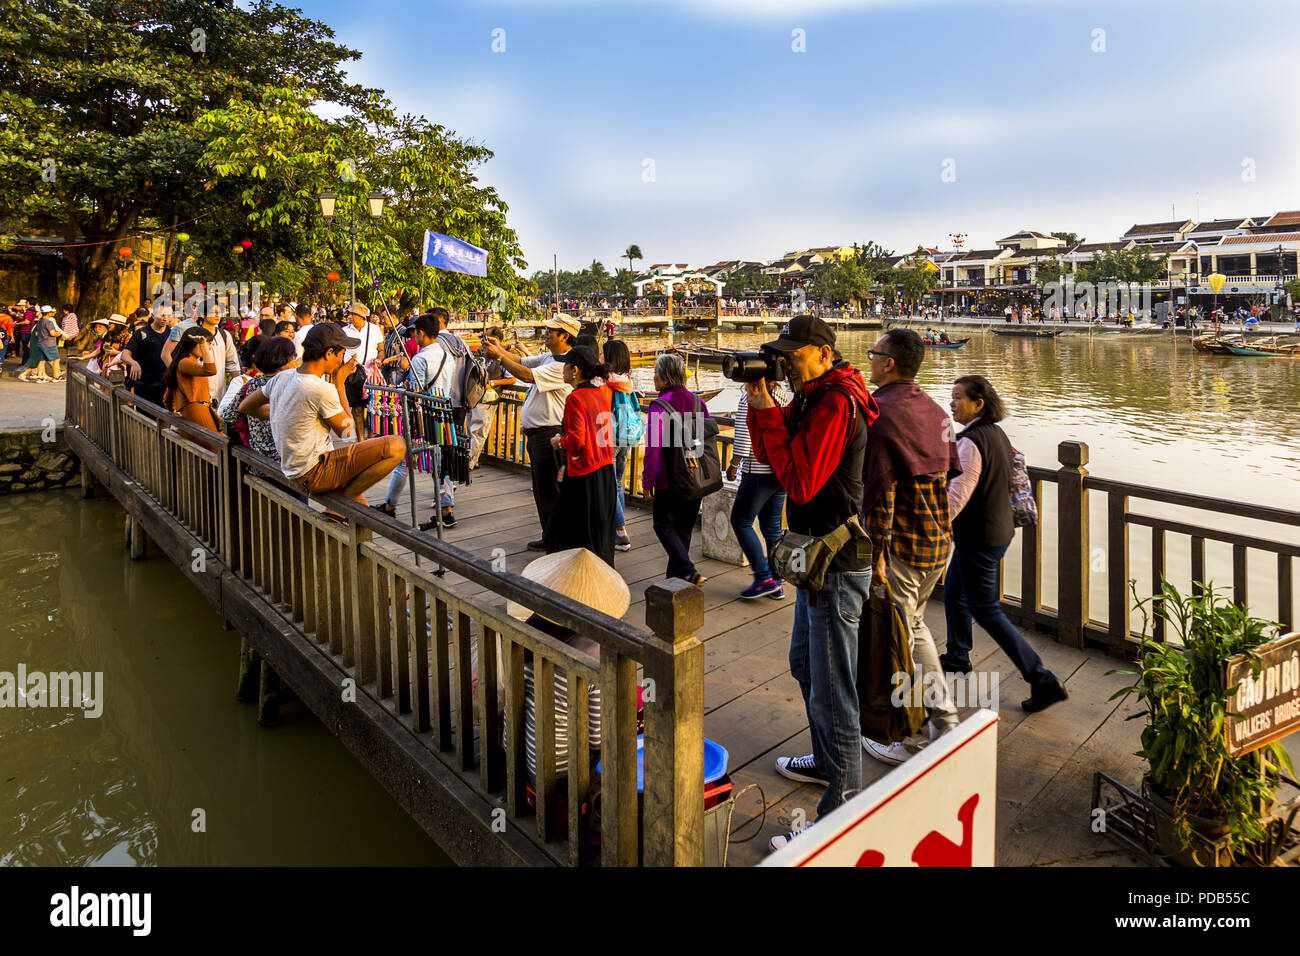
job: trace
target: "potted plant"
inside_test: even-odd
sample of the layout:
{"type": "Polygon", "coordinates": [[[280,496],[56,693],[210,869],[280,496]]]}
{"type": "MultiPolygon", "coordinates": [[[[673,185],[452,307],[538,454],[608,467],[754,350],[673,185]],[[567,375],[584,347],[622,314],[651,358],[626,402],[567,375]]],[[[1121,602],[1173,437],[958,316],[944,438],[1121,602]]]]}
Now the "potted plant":
{"type": "Polygon", "coordinates": [[[1141,736],[1142,749],[1137,754],[1150,762],[1145,788],[1162,813],[1155,814],[1161,851],[1174,862],[1190,866],[1213,864],[1200,842],[1192,839],[1192,830],[1232,851],[1247,852],[1265,836],[1262,820],[1272,806],[1282,767],[1294,775],[1288,755],[1278,741],[1236,758],[1229,754],[1225,729],[1231,699],[1237,688],[1225,686],[1226,659],[1243,653],[1252,661],[1252,676],[1259,676],[1260,662],[1255,649],[1276,635],[1276,623],[1249,616],[1246,608],[1228,601],[1209,584],[1198,594],[1184,595],[1162,578],[1160,593],[1135,603],[1143,618],[1140,669],[1111,671],[1136,676],[1135,683],[1116,692],[1110,699],[1133,693],[1147,708],[1128,719],[1148,718],[1141,736]],[[1153,614],[1167,622],[1166,644],[1147,639],[1147,626],[1153,614]]]}

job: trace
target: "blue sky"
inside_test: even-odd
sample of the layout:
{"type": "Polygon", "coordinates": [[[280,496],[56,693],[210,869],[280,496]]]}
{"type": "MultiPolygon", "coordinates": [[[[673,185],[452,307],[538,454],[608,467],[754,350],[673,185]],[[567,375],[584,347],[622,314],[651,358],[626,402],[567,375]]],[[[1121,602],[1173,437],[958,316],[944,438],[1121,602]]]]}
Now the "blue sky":
{"type": "Polygon", "coordinates": [[[969,233],[968,247],[984,248],[1017,229],[1072,230],[1093,241],[1114,238],[1132,223],[1197,215],[1205,219],[1300,208],[1300,133],[1294,40],[1300,25],[1300,4],[1291,0],[1126,0],[804,0],[628,0],[388,0],[382,3],[300,0],[304,12],[333,26],[340,41],[364,53],[351,72],[355,80],[384,89],[402,112],[420,113],[495,150],[481,175],[504,196],[531,270],[550,267],[552,252],[567,269],[599,259],[612,268],[628,243],[637,242],[650,263],[774,258],[793,248],[873,240],[901,252],[921,243],[948,248],[948,232],[969,233]],[[504,30],[505,52],[492,52],[496,29],[504,30]]]}

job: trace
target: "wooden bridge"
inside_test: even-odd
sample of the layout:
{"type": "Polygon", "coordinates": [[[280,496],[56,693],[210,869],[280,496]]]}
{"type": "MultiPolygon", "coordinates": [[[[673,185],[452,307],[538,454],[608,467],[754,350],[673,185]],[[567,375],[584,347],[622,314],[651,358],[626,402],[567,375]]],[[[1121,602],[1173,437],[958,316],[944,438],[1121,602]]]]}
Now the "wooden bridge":
{"type": "MultiPolygon", "coordinates": [[[[103,485],[126,509],[133,553],[143,554],[146,539],[179,567],[258,656],[266,694],[282,679],[455,861],[470,864],[698,865],[717,855],[706,851],[719,821],[706,817],[701,781],[704,736],[726,745],[736,790],[759,783],[736,801],[729,829],[758,839],[732,845],[731,864],[751,864],[765,855],[767,836],[787,827],[796,807],[811,815],[821,791],[775,775],[773,757],[810,751],[803,706],[786,660],[794,600],[738,600],[749,570],[699,556],[704,588],[662,579],[664,559],[637,494],[641,450],[633,449],[627,480],[632,551],[616,558],[635,600],[623,620],[610,619],[519,576],[537,529],[518,426],[519,400],[502,400],[481,470],[457,494],[457,523],[441,541],[335,494],[316,501],[347,517],[346,526],[333,523],[289,493],[273,464],[80,369],[69,374],[67,440],[82,461],[84,486],[103,485]],[[579,759],[565,781],[555,773],[555,700],[537,695],[535,808],[528,805],[523,723],[525,651],[533,653],[537,688],[552,687],[556,667],[569,674],[569,753],[586,751],[585,688],[601,688],[602,772],[598,777],[579,759]],[[599,657],[591,658],[505,614],[506,600],[516,601],[598,642],[599,657]],[[654,681],[654,698],[644,705],[645,794],[638,800],[636,781],[637,687],[654,681]],[[598,813],[564,815],[562,805],[579,806],[598,785],[598,813]]],[[[1104,673],[1136,650],[1126,583],[1165,573],[1181,587],[1223,573],[1254,612],[1295,626],[1292,562],[1300,553],[1300,513],[1092,478],[1085,444],[1065,442],[1059,468],[1030,471],[1043,520],[1007,554],[1004,579],[1019,586],[1004,604],[1070,691],[1070,702],[1030,718],[1019,711],[1020,681],[1004,654],[978,630],[972,660],[977,670],[1000,674],[998,860],[1005,865],[1137,861],[1087,828],[1091,777],[1099,769],[1136,783],[1141,774],[1137,723],[1123,720],[1133,708],[1108,698],[1126,679],[1104,673]],[[1250,535],[1221,530],[1223,514],[1240,517],[1259,530],[1250,535]],[[1104,570],[1098,571],[1092,540],[1106,541],[1104,570]],[[1130,547],[1146,547],[1150,560],[1131,560],[1130,547]]],[[[934,601],[927,614],[941,642],[942,606],[934,601]]],[[[416,500],[417,518],[433,505],[431,485],[416,500]]],[[[863,785],[888,769],[867,759],[863,785]]]]}

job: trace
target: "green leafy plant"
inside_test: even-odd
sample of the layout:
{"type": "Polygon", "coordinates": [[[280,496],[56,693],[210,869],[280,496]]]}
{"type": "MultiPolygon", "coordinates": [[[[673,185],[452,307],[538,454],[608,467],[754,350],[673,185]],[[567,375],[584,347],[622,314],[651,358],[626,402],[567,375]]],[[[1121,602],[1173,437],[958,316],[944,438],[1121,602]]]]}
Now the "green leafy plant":
{"type": "Polygon", "coordinates": [[[1261,820],[1272,802],[1281,767],[1294,774],[1287,753],[1277,741],[1238,758],[1229,755],[1224,721],[1237,715],[1227,708],[1236,686],[1225,686],[1227,658],[1247,654],[1255,677],[1262,666],[1255,649],[1275,636],[1276,623],[1249,616],[1247,609],[1224,598],[1210,583],[1199,593],[1184,595],[1162,578],[1159,594],[1138,601],[1134,580],[1129,585],[1143,620],[1140,669],[1110,671],[1137,677],[1133,684],[1114,693],[1111,699],[1134,693],[1147,708],[1128,719],[1147,718],[1138,755],[1148,760],[1153,787],[1172,807],[1178,839],[1187,848],[1196,817],[1222,827],[1233,848],[1247,848],[1265,837],[1261,820]],[[1179,643],[1158,643],[1146,637],[1152,616],[1163,619],[1179,643]]]}

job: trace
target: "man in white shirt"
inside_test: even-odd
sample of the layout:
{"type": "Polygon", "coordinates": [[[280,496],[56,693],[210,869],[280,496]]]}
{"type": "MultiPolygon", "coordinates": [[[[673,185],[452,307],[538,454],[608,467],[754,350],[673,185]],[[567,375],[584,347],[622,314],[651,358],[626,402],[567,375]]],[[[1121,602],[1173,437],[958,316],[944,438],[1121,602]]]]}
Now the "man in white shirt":
{"type": "Polygon", "coordinates": [[[382,333],[370,320],[370,310],[363,303],[354,303],[349,308],[347,315],[347,325],[344,330],[346,334],[359,340],[361,344],[346,351],[344,357],[345,362],[354,362],[361,375],[354,376],[346,388],[346,396],[355,425],[355,433],[359,439],[364,433],[365,410],[364,383],[366,370],[382,353],[382,333]]]}
{"type": "Polygon", "coordinates": [[[298,307],[294,314],[294,320],[298,326],[293,337],[298,361],[302,362],[303,352],[303,343],[308,333],[313,326],[313,319],[309,308],[304,305],[298,307]]]}
{"type": "MultiPolygon", "coordinates": [[[[561,434],[565,401],[572,389],[564,380],[564,364],[557,358],[569,352],[582,327],[577,319],[564,313],[558,313],[543,322],[543,341],[548,351],[536,356],[517,358],[506,351],[499,340],[490,336],[484,336],[484,350],[490,358],[496,359],[509,374],[530,385],[520,412],[520,422],[531,463],[532,489],[541,526],[544,530],[559,493],[558,481],[559,459],[551,444],[551,437],[561,434]]],[[[541,540],[528,543],[528,550],[545,550],[541,540]]]]}
{"type": "MultiPolygon", "coordinates": [[[[298,368],[273,377],[245,398],[238,409],[244,414],[269,420],[283,473],[293,486],[312,496],[336,490],[365,506],[364,491],[390,473],[405,457],[405,441],[399,436],[383,436],[333,449],[330,432],[345,438],[353,436],[353,419],[344,409],[343,381],[355,369],[355,362],[344,362],[344,352],[361,344],[330,323],[312,327],[305,339],[303,363],[298,368]]],[[[341,516],[328,511],[324,514],[341,522],[341,516]]]]}

